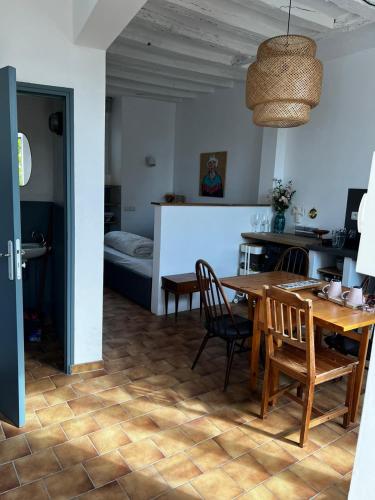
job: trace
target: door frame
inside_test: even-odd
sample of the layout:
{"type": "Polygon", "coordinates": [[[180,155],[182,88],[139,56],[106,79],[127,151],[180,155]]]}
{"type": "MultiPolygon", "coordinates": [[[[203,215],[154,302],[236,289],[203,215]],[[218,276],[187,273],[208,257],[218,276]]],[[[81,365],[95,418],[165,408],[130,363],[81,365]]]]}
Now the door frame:
{"type": "Polygon", "coordinates": [[[64,99],[65,109],[64,132],[65,130],[64,153],[65,209],[64,223],[65,241],[65,323],[64,346],[64,365],[65,373],[70,374],[73,362],[74,346],[74,280],[75,258],[75,231],[74,217],[75,213],[74,198],[74,89],[62,87],[22,82],[17,82],[17,95],[21,93],[24,94],[45,97],[60,97],[64,99]]]}

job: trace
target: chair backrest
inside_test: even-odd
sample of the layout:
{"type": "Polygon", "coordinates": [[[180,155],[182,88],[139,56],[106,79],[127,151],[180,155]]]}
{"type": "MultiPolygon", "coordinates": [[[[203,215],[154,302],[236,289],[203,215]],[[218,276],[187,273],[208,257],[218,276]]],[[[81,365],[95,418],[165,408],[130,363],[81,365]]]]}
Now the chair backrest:
{"type": "Polygon", "coordinates": [[[284,271],[305,276],[309,275],[308,274],[309,266],[309,257],[308,253],[304,248],[300,247],[291,247],[286,249],[280,257],[275,267],[274,271],[284,271]]]}
{"type": "Polygon", "coordinates": [[[205,314],[206,326],[212,333],[219,334],[224,334],[228,326],[232,326],[237,329],[232,310],[222,286],[213,269],[205,260],[199,259],[196,263],[196,274],[205,314]]]}
{"type": "Polygon", "coordinates": [[[297,348],[305,350],[306,354],[307,377],[311,378],[315,377],[315,360],[314,337],[312,306],[311,299],[303,299],[297,293],[293,293],[274,287],[265,286],[263,293],[265,312],[264,316],[265,320],[266,344],[267,355],[272,355],[274,352],[274,339],[277,343],[284,342],[297,348]]]}

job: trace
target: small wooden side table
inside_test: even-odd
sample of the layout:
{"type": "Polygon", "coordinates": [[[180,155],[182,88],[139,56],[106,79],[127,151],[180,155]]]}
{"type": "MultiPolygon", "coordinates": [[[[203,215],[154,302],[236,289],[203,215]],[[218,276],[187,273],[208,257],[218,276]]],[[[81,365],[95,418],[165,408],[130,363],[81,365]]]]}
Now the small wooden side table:
{"type": "MultiPolygon", "coordinates": [[[[186,273],[184,274],[170,275],[162,277],[162,289],[164,289],[165,303],[165,314],[168,315],[168,309],[169,293],[174,294],[175,298],[175,319],[177,320],[179,301],[180,295],[189,295],[190,299],[190,310],[192,310],[192,301],[193,293],[199,292],[199,287],[197,279],[195,273],[186,273]]],[[[202,304],[200,301],[200,312],[201,314],[202,304]]]]}

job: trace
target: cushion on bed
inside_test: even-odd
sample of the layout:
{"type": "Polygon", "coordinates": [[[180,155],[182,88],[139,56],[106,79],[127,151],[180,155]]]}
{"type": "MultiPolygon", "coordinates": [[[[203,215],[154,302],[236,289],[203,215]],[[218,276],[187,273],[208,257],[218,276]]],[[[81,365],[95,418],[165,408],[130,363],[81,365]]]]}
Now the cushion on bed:
{"type": "Polygon", "coordinates": [[[109,246],[123,253],[134,257],[143,258],[153,258],[153,240],[135,234],[122,231],[113,231],[106,234],[104,239],[105,245],[109,246]]]}

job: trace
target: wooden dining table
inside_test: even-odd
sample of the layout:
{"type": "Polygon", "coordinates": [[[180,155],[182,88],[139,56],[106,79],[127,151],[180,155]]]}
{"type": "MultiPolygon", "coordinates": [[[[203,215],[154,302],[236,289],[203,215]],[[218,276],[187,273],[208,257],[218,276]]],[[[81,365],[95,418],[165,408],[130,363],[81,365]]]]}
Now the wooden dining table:
{"type": "MultiPolygon", "coordinates": [[[[354,340],[358,341],[359,345],[358,359],[359,363],[356,376],[354,402],[350,421],[355,422],[357,418],[369,341],[372,326],[375,322],[375,313],[359,310],[350,309],[321,298],[314,294],[312,289],[297,291],[301,297],[313,300],[313,315],[316,334],[316,346],[321,343],[323,328],[333,333],[339,333],[354,340]]],[[[262,301],[264,285],[272,286],[299,281],[308,277],[282,271],[274,271],[243,276],[237,276],[220,279],[221,284],[225,287],[248,295],[248,311],[249,317],[253,322],[253,329],[250,374],[250,384],[252,390],[256,389],[259,366],[259,356],[262,332],[264,331],[262,301]]]]}

